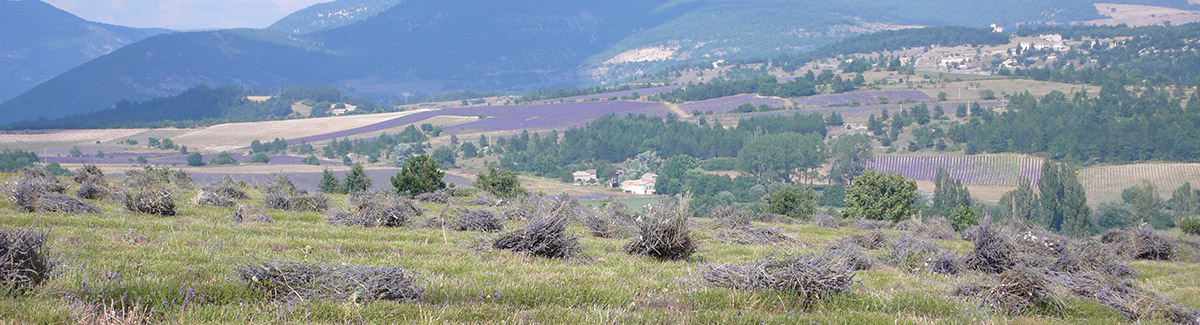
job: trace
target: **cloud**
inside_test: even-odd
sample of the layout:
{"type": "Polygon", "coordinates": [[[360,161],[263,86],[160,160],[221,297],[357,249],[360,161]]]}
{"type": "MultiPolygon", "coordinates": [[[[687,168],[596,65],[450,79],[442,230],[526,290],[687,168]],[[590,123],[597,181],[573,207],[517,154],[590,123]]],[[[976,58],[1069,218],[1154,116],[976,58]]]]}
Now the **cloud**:
{"type": "Polygon", "coordinates": [[[330,0],[43,0],[53,5],[88,20],[135,27],[158,27],[182,30],[218,28],[253,27],[258,28],[265,27],[290,13],[314,4],[330,0]]]}

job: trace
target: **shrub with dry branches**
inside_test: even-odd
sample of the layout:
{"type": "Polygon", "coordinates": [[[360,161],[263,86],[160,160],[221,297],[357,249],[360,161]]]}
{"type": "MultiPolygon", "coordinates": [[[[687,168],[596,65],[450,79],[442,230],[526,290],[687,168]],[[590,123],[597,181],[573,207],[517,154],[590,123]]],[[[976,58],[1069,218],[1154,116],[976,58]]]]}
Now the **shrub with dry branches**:
{"type": "Polygon", "coordinates": [[[863,233],[859,233],[840,240],[853,243],[865,249],[872,250],[883,248],[883,247],[888,241],[888,237],[884,232],[876,230],[874,231],[863,233]]]}
{"type": "Polygon", "coordinates": [[[370,227],[403,227],[413,218],[423,215],[422,209],[413,201],[407,198],[384,191],[361,191],[353,194],[346,200],[350,211],[332,211],[328,217],[328,221],[336,225],[370,227]]]}
{"type": "Polygon", "coordinates": [[[840,241],[826,247],[824,251],[826,256],[842,262],[854,271],[863,270],[870,270],[877,264],[876,260],[870,256],[864,253],[863,248],[849,241],[840,241]]]}
{"type": "Polygon", "coordinates": [[[559,207],[542,216],[534,217],[518,230],[498,237],[492,243],[493,248],[518,252],[550,258],[567,258],[573,256],[579,249],[578,237],[568,232],[566,228],[569,223],[568,215],[560,210],[567,207],[560,203],[559,207]]]}
{"type": "Polygon", "coordinates": [[[457,218],[454,223],[453,229],[460,231],[498,232],[503,230],[505,221],[501,218],[490,211],[484,210],[475,210],[459,209],[457,218]]]}
{"type": "Polygon", "coordinates": [[[836,293],[849,291],[853,282],[854,272],[851,266],[827,255],[813,255],[786,256],[782,258],[767,258],[746,264],[708,265],[702,273],[703,280],[713,286],[742,290],[778,290],[792,293],[803,299],[803,303],[808,306],[817,301],[836,293]]]}
{"type": "Polygon", "coordinates": [[[827,214],[819,213],[812,218],[811,223],[813,226],[834,229],[839,229],[839,225],[837,219],[827,214]]]}
{"type": "Polygon", "coordinates": [[[37,211],[46,212],[64,213],[77,215],[82,214],[94,214],[102,212],[100,208],[94,205],[84,202],[77,198],[64,194],[52,193],[41,196],[37,201],[37,211]]]}
{"type": "Polygon", "coordinates": [[[176,206],[172,191],[162,186],[147,185],[142,187],[130,189],[124,192],[123,202],[127,210],[134,212],[164,216],[172,216],[176,215],[176,206]]]}
{"type": "Polygon", "coordinates": [[[424,291],[416,274],[398,267],[388,267],[345,265],[325,265],[291,262],[272,262],[261,261],[240,265],[235,272],[252,290],[259,292],[272,299],[289,300],[306,300],[321,299],[342,302],[352,300],[358,302],[382,300],[399,302],[418,300],[424,291]]]}
{"type": "Polygon", "coordinates": [[[285,175],[277,174],[272,179],[265,188],[264,204],[265,208],[281,210],[305,212],[323,212],[328,210],[329,206],[328,197],[321,193],[310,193],[300,189],[289,179],[285,175]]]}
{"type": "Polygon", "coordinates": [[[227,175],[221,181],[202,187],[193,201],[194,204],[227,207],[231,207],[235,205],[237,200],[249,199],[249,195],[241,189],[241,184],[227,175]]]}
{"type": "Polygon", "coordinates": [[[273,223],[273,220],[265,213],[260,209],[253,205],[243,204],[238,204],[231,219],[234,223],[252,222],[273,223]]]}
{"type": "Polygon", "coordinates": [[[698,246],[690,234],[689,226],[690,218],[686,204],[677,204],[668,199],[662,199],[658,204],[648,207],[645,215],[637,224],[637,236],[623,247],[628,254],[649,256],[662,260],[675,260],[689,258],[698,246]]]}
{"type": "Polygon", "coordinates": [[[450,197],[449,193],[443,190],[437,190],[437,191],[419,194],[415,196],[416,200],[421,202],[434,203],[444,204],[449,202],[450,197]]]}
{"type": "Polygon", "coordinates": [[[46,232],[29,229],[12,229],[10,230],[0,230],[0,289],[4,290],[6,296],[14,296],[22,293],[45,282],[51,275],[55,265],[45,244],[48,240],[48,236],[46,232]]]}
{"type": "Polygon", "coordinates": [[[636,230],[635,224],[639,216],[630,210],[625,204],[615,201],[607,201],[604,205],[597,213],[585,213],[581,221],[591,234],[597,237],[606,238],[625,238],[633,236],[636,230]]]}
{"type": "Polygon", "coordinates": [[[1033,308],[1045,308],[1055,310],[1063,309],[1063,304],[1051,288],[1051,282],[1045,270],[1037,269],[1032,267],[1018,266],[1006,270],[994,278],[991,284],[974,283],[958,287],[956,295],[977,298],[990,307],[1013,314],[1019,314],[1033,308]]]}

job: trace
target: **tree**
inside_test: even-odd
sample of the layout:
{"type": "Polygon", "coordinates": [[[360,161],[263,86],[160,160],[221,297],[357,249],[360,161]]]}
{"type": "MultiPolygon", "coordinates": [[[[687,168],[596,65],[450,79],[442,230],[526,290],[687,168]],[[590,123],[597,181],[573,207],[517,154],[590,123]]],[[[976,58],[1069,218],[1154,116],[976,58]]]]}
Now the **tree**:
{"type": "Polygon", "coordinates": [[[831,126],[840,126],[844,125],[844,120],[841,114],[835,112],[831,112],[826,120],[826,125],[831,126]]]}
{"type": "Polygon", "coordinates": [[[472,158],[477,157],[479,153],[475,145],[471,142],[464,142],[460,147],[464,158],[472,158]]]}
{"type": "Polygon", "coordinates": [[[432,152],[431,158],[435,160],[439,165],[450,167],[454,167],[456,162],[453,149],[445,146],[441,146],[432,152]]]}
{"type": "Polygon", "coordinates": [[[450,137],[451,144],[451,148],[455,148],[457,147],[459,143],[459,139],[456,134],[452,134],[450,137]]]}
{"type": "Polygon", "coordinates": [[[833,183],[827,186],[822,191],[819,205],[824,206],[841,207],[845,207],[846,187],[844,184],[833,183]]]}
{"type": "Polygon", "coordinates": [[[997,205],[1000,211],[998,214],[1003,218],[1012,218],[1034,223],[1039,223],[1038,211],[1040,203],[1036,193],[1032,187],[1030,180],[1022,176],[1019,181],[1017,189],[1009,192],[1002,196],[997,205]]]}
{"type": "Polygon", "coordinates": [[[738,153],[737,157],[739,170],[758,179],[761,184],[776,182],[791,182],[794,176],[801,176],[807,180],[811,179],[811,171],[817,169],[827,160],[825,144],[819,135],[803,135],[796,133],[781,133],[783,134],[763,136],[748,141],[738,153]]]}
{"type": "Polygon", "coordinates": [[[341,192],[346,193],[354,193],[368,190],[372,185],[371,179],[366,175],[365,170],[362,164],[358,163],[351,167],[350,171],[346,175],[343,183],[341,192]]]}
{"type": "Polygon", "coordinates": [[[767,212],[784,215],[792,218],[805,220],[811,218],[816,209],[817,202],[820,198],[811,187],[794,185],[772,192],[768,195],[763,197],[763,199],[767,205],[767,212]]]}
{"type": "Polygon", "coordinates": [[[966,104],[959,104],[956,109],[955,114],[956,118],[963,118],[967,116],[968,114],[968,109],[966,104]]]}
{"type": "Polygon", "coordinates": [[[977,212],[969,206],[963,205],[958,205],[952,209],[948,216],[948,220],[953,228],[957,231],[961,231],[971,226],[978,224],[980,217],[979,213],[977,212]]]}
{"type": "Polygon", "coordinates": [[[655,185],[655,189],[657,194],[673,195],[683,193],[688,190],[684,188],[687,181],[686,176],[687,172],[700,167],[700,162],[696,159],[687,155],[679,155],[669,159],[662,166],[655,185]]]}
{"type": "Polygon", "coordinates": [[[853,186],[848,190],[846,199],[848,207],[846,215],[851,218],[858,218],[876,220],[903,221],[915,213],[914,206],[917,195],[916,182],[894,173],[882,174],[868,170],[854,180],[853,186]]]}
{"type": "Polygon", "coordinates": [[[342,193],[341,191],[343,188],[340,181],[334,173],[327,168],[323,172],[321,180],[318,185],[318,190],[323,193],[336,194],[342,193]]]}
{"type": "Polygon", "coordinates": [[[187,157],[187,164],[190,166],[204,166],[203,157],[200,153],[196,152],[192,152],[194,153],[190,153],[187,157]]]}
{"type": "Polygon", "coordinates": [[[70,149],[69,153],[69,157],[82,157],[83,155],[82,151],[81,150],[78,146],[74,146],[70,149]]]}
{"type": "Polygon", "coordinates": [[[233,159],[231,153],[226,151],[224,151],[219,153],[217,158],[214,164],[221,165],[230,165],[235,164],[238,162],[233,159]]]}
{"type": "Polygon", "coordinates": [[[993,90],[988,89],[984,89],[984,90],[979,91],[979,94],[982,99],[987,100],[992,100],[996,99],[995,95],[993,90]]]}
{"type": "Polygon", "coordinates": [[[408,158],[398,174],[390,178],[391,182],[397,193],[410,196],[414,196],[419,194],[432,192],[443,189],[447,186],[443,180],[445,173],[440,170],[437,162],[428,155],[419,155],[408,158]]]}
{"type": "Polygon", "coordinates": [[[1122,191],[1122,201],[1131,207],[1136,217],[1152,224],[1155,228],[1164,229],[1174,226],[1174,222],[1169,215],[1162,212],[1165,205],[1162,199],[1158,194],[1156,186],[1148,181],[1144,181],[1142,185],[1128,188],[1122,191]]]}
{"type": "Polygon", "coordinates": [[[478,141],[479,145],[478,144],[479,148],[484,148],[489,147],[489,143],[488,139],[485,134],[484,136],[482,133],[479,137],[478,141]]]}
{"type": "Polygon", "coordinates": [[[528,194],[528,192],[521,184],[516,173],[511,170],[498,168],[494,165],[489,164],[487,172],[478,174],[474,182],[474,186],[479,189],[485,191],[502,198],[513,198],[522,195],[528,194]]]}
{"type": "Polygon", "coordinates": [[[309,155],[309,156],[303,159],[302,162],[303,163],[307,165],[320,165],[320,160],[316,157],[313,155],[309,155]]]}
{"type": "Polygon", "coordinates": [[[959,206],[965,206],[969,208],[971,205],[971,197],[968,189],[962,184],[961,180],[953,179],[943,168],[937,167],[935,174],[935,188],[931,204],[934,214],[948,216],[953,210],[959,206]]]}
{"type": "Polygon", "coordinates": [[[866,169],[866,162],[873,159],[872,148],[872,141],[867,135],[860,134],[856,135],[843,135],[829,141],[829,151],[832,163],[829,174],[829,179],[835,183],[848,184],[866,169]]]}
{"type": "MultiPolygon", "coordinates": [[[[1174,216],[1174,220],[1176,223],[1185,218],[1196,216],[1200,213],[1200,197],[1190,184],[1189,181],[1172,192],[1172,197],[1168,200],[1167,204],[1171,210],[1174,216]]],[[[1193,102],[1200,100],[1192,99],[1193,102]]]]}
{"type": "Polygon", "coordinates": [[[250,160],[251,163],[262,163],[264,164],[269,163],[270,160],[268,155],[264,153],[259,152],[261,153],[256,153],[250,160]]]}
{"type": "Polygon", "coordinates": [[[1042,177],[1039,181],[1039,188],[1043,210],[1047,218],[1049,229],[1072,236],[1085,236],[1091,232],[1090,209],[1086,204],[1086,196],[1073,168],[1063,163],[1048,163],[1043,164],[1042,177]]]}

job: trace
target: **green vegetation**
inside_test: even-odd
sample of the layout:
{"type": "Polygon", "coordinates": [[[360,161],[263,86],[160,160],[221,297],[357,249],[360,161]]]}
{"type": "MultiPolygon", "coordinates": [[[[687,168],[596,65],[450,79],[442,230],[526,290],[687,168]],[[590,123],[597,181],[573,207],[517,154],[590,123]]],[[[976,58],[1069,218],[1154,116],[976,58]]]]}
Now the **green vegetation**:
{"type": "Polygon", "coordinates": [[[906,220],[916,213],[915,202],[917,191],[915,181],[908,180],[898,174],[880,174],[869,170],[854,179],[854,185],[847,190],[846,201],[848,208],[845,214],[847,218],[877,220],[885,220],[895,222],[906,220]]]}
{"type": "Polygon", "coordinates": [[[347,194],[352,194],[363,191],[369,190],[372,185],[371,179],[366,175],[365,170],[362,164],[354,164],[345,176],[343,184],[342,183],[340,193],[347,194]]]}
{"type": "Polygon", "coordinates": [[[803,186],[790,186],[782,189],[776,190],[763,197],[766,204],[766,212],[783,215],[796,219],[801,220],[810,219],[815,212],[817,202],[820,198],[811,187],[803,186]]]}
{"type": "Polygon", "coordinates": [[[1042,175],[1039,181],[1039,187],[1041,203],[1046,214],[1047,228],[1057,232],[1078,237],[1090,235],[1092,230],[1090,216],[1091,210],[1086,204],[1086,196],[1076,174],[1075,169],[1064,163],[1044,163],[1042,171],[1042,175]]]}
{"type": "Polygon", "coordinates": [[[479,173],[474,182],[474,186],[478,189],[484,191],[501,198],[510,199],[529,194],[527,190],[521,185],[517,175],[514,171],[505,169],[497,168],[496,166],[489,164],[487,172],[479,173]]]}
{"type": "Polygon", "coordinates": [[[445,189],[447,185],[443,180],[445,173],[439,169],[439,164],[428,155],[419,155],[408,158],[405,164],[397,175],[391,177],[391,182],[397,193],[411,197],[424,193],[430,193],[439,190],[445,189]]]}
{"type": "Polygon", "coordinates": [[[5,148],[6,149],[0,150],[0,172],[15,172],[23,168],[32,166],[40,161],[35,153],[5,148]]]}

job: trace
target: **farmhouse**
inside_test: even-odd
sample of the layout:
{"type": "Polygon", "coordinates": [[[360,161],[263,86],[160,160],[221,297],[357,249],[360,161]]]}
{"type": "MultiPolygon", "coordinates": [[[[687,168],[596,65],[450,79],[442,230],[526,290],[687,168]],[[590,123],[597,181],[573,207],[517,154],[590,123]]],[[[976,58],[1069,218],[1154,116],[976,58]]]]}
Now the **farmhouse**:
{"type": "Polygon", "coordinates": [[[583,183],[588,182],[593,182],[597,180],[597,172],[594,168],[590,170],[576,171],[572,175],[575,182],[579,182],[583,183]]]}
{"type": "Polygon", "coordinates": [[[1003,33],[1005,29],[1004,28],[1003,26],[999,26],[998,24],[992,23],[990,26],[992,29],[994,33],[1003,33]]]}
{"type": "Polygon", "coordinates": [[[657,175],[652,173],[646,173],[639,179],[621,182],[620,186],[623,192],[644,195],[651,195],[655,194],[655,184],[657,179],[657,175]]]}

